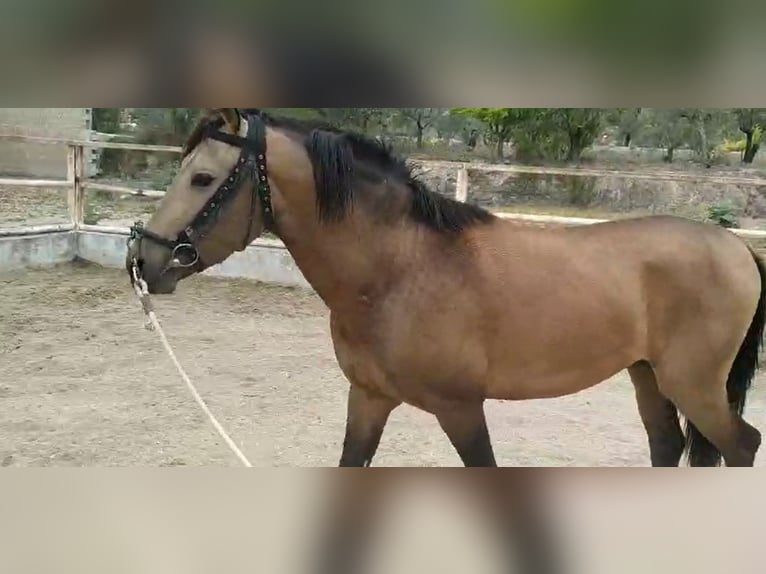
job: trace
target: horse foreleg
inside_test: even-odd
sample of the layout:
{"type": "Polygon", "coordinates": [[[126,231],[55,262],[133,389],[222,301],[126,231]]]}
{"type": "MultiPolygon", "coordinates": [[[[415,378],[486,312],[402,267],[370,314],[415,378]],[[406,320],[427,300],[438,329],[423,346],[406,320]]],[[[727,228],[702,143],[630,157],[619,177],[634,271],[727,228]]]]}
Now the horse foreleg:
{"type": "Polygon", "coordinates": [[[486,422],[482,401],[478,403],[461,403],[453,404],[439,410],[436,414],[439,423],[459,455],[465,467],[497,467],[486,422]]]}
{"type": "Polygon", "coordinates": [[[346,429],[342,455],[339,467],[365,467],[370,465],[378,447],[385,426],[390,413],[401,403],[387,397],[369,391],[352,383],[349,394],[346,429]]]}

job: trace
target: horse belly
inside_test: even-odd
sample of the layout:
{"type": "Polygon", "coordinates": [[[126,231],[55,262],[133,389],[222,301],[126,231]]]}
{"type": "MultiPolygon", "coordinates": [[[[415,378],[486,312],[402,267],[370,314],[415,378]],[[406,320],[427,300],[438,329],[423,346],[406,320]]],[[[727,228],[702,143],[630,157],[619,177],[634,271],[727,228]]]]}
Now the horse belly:
{"type": "Polygon", "coordinates": [[[632,359],[609,357],[603,360],[586,365],[562,365],[560,369],[553,370],[549,369],[511,370],[502,375],[496,376],[488,384],[487,398],[505,400],[527,400],[534,399],[555,398],[574,394],[599,384],[612,377],[632,364],[632,359]]]}
{"type": "Polygon", "coordinates": [[[493,350],[486,385],[489,398],[515,400],[558,397],[576,393],[600,383],[645,357],[643,319],[636,307],[625,305],[601,306],[599,313],[570,311],[558,320],[539,322],[536,328],[515,332],[516,337],[501,338],[493,350]]]}
{"type": "Polygon", "coordinates": [[[395,389],[396,396],[404,402],[432,412],[435,406],[446,401],[474,401],[486,398],[486,387],[483,383],[486,379],[488,363],[487,350],[478,340],[444,336],[444,330],[441,337],[435,334],[411,339],[407,337],[390,338],[391,344],[383,348],[381,354],[377,356],[377,362],[387,374],[387,383],[395,389]]]}

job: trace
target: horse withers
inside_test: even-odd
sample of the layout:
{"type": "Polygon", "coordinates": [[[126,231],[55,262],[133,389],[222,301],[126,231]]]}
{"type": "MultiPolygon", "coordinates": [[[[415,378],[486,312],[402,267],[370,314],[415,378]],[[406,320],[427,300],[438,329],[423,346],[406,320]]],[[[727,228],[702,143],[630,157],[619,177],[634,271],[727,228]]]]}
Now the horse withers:
{"type": "Polygon", "coordinates": [[[762,436],[742,418],[746,395],[755,376],[766,314],[766,266],[740,238],[720,227],[667,216],[644,217],[587,226],[543,229],[499,218],[482,209],[431,193],[387,146],[356,134],[232,108],[213,110],[197,125],[185,148],[182,166],[148,225],[134,227],[126,263],[137,264],[152,293],[172,293],[180,280],[223,261],[268,230],[282,240],[305,277],[330,310],[331,331],[338,364],[350,383],[346,431],[340,466],[369,466],[391,411],[404,402],[434,414],[466,466],[496,466],[484,413],[486,399],[524,400],[569,395],[594,386],[625,369],[629,370],[654,466],[678,466],[685,451],[692,466],[752,466],[762,436]],[[685,433],[678,415],[686,417],[685,433]]]}

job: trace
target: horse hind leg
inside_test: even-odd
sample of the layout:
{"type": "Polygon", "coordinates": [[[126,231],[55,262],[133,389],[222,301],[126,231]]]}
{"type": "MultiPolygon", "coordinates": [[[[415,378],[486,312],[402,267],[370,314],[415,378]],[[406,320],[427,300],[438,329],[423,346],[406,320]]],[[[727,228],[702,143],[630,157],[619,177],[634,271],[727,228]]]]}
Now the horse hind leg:
{"type": "Polygon", "coordinates": [[[651,463],[653,467],[677,467],[683,454],[685,442],[684,435],[679,422],[678,412],[674,404],[666,397],[659,390],[654,372],[650,364],[642,361],[631,366],[628,371],[634,386],[639,413],[648,438],[651,463]]]}
{"type": "Polygon", "coordinates": [[[744,420],[741,415],[732,410],[727,400],[725,391],[716,393],[710,391],[703,392],[701,397],[685,397],[680,407],[686,416],[687,443],[689,466],[719,466],[722,457],[727,467],[752,467],[761,442],[761,433],[744,420]]]}
{"type": "MultiPolygon", "coordinates": [[[[712,419],[709,417],[707,421],[698,418],[696,424],[690,417],[687,421],[687,439],[690,466],[719,466],[722,457],[727,467],[752,467],[761,443],[761,436],[760,432],[738,415],[729,411],[729,421],[722,426],[724,430],[716,435],[714,430],[708,430],[707,436],[702,429],[712,419]]],[[[725,416],[721,410],[720,417],[725,416]]]]}
{"type": "MultiPolygon", "coordinates": [[[[676,403],[687,419],[687,446],[689,453],[689,461],[692,466],[718,466],[722,456],[727,466],[752,466],[761,443],[761,433],[742,418],[747,394],[756,375],[766,322],[766,263],[750,248],[750,254],[756,265],[760,281],[758,298],[753,315],[744,315],[753,311],[727,306],[719,317],[709,317],[695,327],[687,326],[686,350],[678,346],[673,350],[666,350],[663,369],[668,377],[658,372],[660,386],[668,385],[668,391],[677,395],[676,403]],[[718,328],[719,345],[711,345],[711,341],[703,348],[694,344],[689,348],[692,333],[710,333],[704,325],[717,322],[722,326],[728,318],[734,329],[738,317],[751,319],[743,340],[737,340],[731,331],[728,337],[718,328]],[[697,385],[690,386],[690,379],[683,381],[677,375],[683,371],[682,362],[690,363],[695,359],[692,369],[697,377],[697,385]],[[728,356],[711,357],[709,350],[717,346],[737,351],[728,356]],[[736,340],[738,348],[733,346],[736,340]]],[[[747,282],[744,276],[734,280],[728,287],[741,296],[732,299],[745,305],[747,282]]],[[[741,266],[740,271],[746,272],[746,268],[741,266]]]]}
{"type": "MultiPolygon", "coordinates": [[[[686,448],[688,452],[688,461],[691,466],[719,466],[722,457],[727,466],[753,466],[755,457],[761,443],[761,433],[742,419],[741,411],[731,399],[731,379],[727,393],[727,375],[721,369],[709,368],[708,364],[697,363],[697,368],[681,377],[675,371],[658,368],[657,375],[659,386],[663,393],[670,397],[687,419],[686,448]]],[[[741,406],[744,402],[737,401],[741,406]]]]}

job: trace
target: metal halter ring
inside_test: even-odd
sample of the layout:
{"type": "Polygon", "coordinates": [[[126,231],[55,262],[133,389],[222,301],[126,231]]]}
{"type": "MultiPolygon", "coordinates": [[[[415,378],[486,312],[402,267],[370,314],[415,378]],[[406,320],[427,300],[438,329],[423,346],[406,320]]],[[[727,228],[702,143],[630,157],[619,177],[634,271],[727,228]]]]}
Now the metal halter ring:
{"type": "Polygon", "coordinates": [[[169,267],[174,268],[187,268],[195,266],[199,260],[199,253],[196,247],[190,243],[182,243],[174,246],[171,256],[169,267]],[[190,250],[193,254],[193,260],[189,263],[183,263],[179,255],[179,250],[182,254],[184,250],[190,250]]]}

